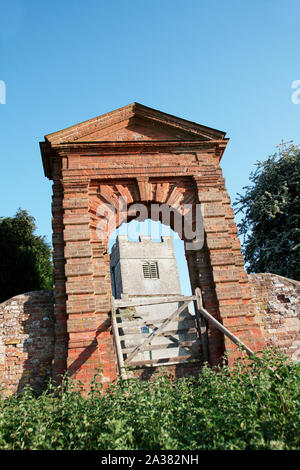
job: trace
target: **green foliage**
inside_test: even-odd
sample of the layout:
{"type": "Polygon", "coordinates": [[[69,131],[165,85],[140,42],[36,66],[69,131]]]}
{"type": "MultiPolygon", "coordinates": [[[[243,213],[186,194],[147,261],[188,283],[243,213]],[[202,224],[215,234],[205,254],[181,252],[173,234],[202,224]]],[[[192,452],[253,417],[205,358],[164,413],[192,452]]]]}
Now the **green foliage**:
{"type": "Polygon", "coordinates": [[[0,218],[0,303],[13,296],[26,292],[37,290],[47,290],[52,289],[53,283],[53,269],[51,261],[51,250],[44,238],[34,234],[36,227],[34,218],[29,215],[27,211],[19,209],[14,217],[0,218]]]}
{"type": "Polygon", "coordinates": [[[244,236],[243,251],[249,272],[270,272],[300,281],[300,257],[299,253],[300,245],[300,147],[291,144],[287,146],[283,143],[279,148],[279,151],[262,162],[257,162],[257,168],[250,176],[251,186],[245,187],[245,195],[238,195],[237,201],[233,204],[243,213],[242,222],[238,225],[240,234],[244,236]]]}
{"type": "Polygon", "coordinates": [[[290,362],[280,354],[267,350],[261,358],[241,359],[234,369],[225,366],[216,371],[206,366],[198,378],[184,378],[172,380],[165,376],[157,377],[154,382],[131,379],[110,385],[103,396],[99,377],[95,377],[89,394],[84,396],[80,392],[81,387],[66,378],[58,390],[50,384],[47,391],[36,398],[28,388],[23,395],[0,399],[0,449],[86,449],[129,450],[139,449],[150,450],[188,449],[192,450],[213,449],[300,449],[299,417],[300,365],[290,362]]]}

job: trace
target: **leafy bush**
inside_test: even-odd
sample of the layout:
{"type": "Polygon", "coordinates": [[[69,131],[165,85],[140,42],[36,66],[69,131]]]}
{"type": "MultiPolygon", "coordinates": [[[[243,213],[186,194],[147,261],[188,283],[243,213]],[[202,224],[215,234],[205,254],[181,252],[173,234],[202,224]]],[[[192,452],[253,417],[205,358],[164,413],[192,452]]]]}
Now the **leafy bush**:
{"type": "Polygon", "coordinates": [[[150,450],[187,449],[191,450],[212,449],[299,449],[299,389],[300,367],[274,351],[266,351],[261,358],[241,359],[233,370],[225,365],[217,371],[205,366],[198,379],[190,378],[171,379],[166,376],[159,377],[153,382],[133,379],[113,384],[103,393],[97,376],[92,383],[90,393],[84,396],[81,392],[81,386],[66,378],[60,387],[56,388],[50,383],[47,390],[37,398],[29,388],[20,396],[14,395],[0,400],[0,449],[95,449],[122,450],[141,449],[150,450]]]}
{"type": "Polygon", "coordinates": [[[51,290],[53,286],[53,266],[51,262],[51,250],[44,237],[35,235],[36,225],[34,217],[30,216],[26,210],[19,209],[14,217],[0,217],[0,303],[16,295],[36,290],[51,290]]]}
{"type": "Polygon", "coordinates": [[[254,273],[269,272],[300,281],[300,265],[299,261],[300,241],[300,146],[282,143],[279,147],[279,151],[264,161],[256,163],[256,170],[249,175],[250,185],[243,188],[245,191],[243,195],[239,194],[234,205],[243,215],[242,222],[238,224],[239,232],[243,237],[243,253],[245,258],[247,270],[254,273]]]}

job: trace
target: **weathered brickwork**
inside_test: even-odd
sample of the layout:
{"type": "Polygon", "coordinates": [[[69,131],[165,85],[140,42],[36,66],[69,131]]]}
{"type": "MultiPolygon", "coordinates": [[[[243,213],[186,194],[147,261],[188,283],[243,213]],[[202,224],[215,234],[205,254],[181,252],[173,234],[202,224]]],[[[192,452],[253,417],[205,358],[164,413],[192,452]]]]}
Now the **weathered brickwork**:
{"type": "Polygon", "coordinates": [[[255,300],[255,317],[257,322],[261,327],[266,343],[268,347],[275,347],[295,361],[300,361],[300,282],[292,280],[276,275],[267,273],[261,274],[253,274],[249,275],[249,279],[253,297],[255,300]]]}
{"type": "MultiPolygon", "coordinates": [[[[183,204],[188,203],[195,207],[200,202],[204,211],[205,245],[200,251],[186,251],[192,288],[201,287],[205,308],[253,349],[259,351],[265,344],[259,327],[255,322],[250,290],[242,256],[232,209],[219,163],[228,142],[224,132],[202,126],[134,103],[123,108],[47,136],[41,146],[45,175],[53,180],[53,234],[55,274],[54,294],[55,298],[56,337],[54,361],[54,374],[61,373],[67,368],[73,377],[81,380],[87,385],[101,363],[103,368],[103,382],[111,382],[116,376],[116,360],[110,322],[110,304],[111,290],[108,245],[108,240],[99,239],[99,222],[109,235],[113,228],[109,224],[105,227],[104,216],[99,209],[105,203],[118,217],[119,226],[127,215],[130,221],[130,206],[135,203],[144,203],[149,209],[152,203],[164,203],[179,214],[183,214],[183,204]],[[126,197],[129,210],[118,209],[118,196],[126,197]]],[[[217,364],[226,348],[231,363],[239,355],[235,347],[212,326],[209,331],[209,355],[211,364],[217,364]]],[[[171,219],[170,226],[175,228],[171,219]]]]}
{"type": "Polygon", "coordinates": [[[53,296],[52,292],[44,291],[37,291],[16,296],[0,304],[0,384],[6,389],[5,393],[13,393],[22,391],[25,384],[29,384],[38,393],[43,389],[48,380],[52,375],[52,362],[54,355],[54,325],[53,296]]]}

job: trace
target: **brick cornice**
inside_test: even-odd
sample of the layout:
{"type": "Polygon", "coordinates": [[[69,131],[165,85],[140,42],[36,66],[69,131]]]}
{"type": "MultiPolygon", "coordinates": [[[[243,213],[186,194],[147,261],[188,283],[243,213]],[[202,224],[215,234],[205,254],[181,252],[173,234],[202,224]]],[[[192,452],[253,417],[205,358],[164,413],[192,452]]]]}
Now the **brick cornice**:
{"type": "Polygon", "coordinates": [[[193,141],[116,141],[110,142],[106,141],[90,142],[71,142],[52,145],[45,142],[40,144],[45,175],[50,179],[53,179],[53,162],[58,158],[68,157],[72,154],[82,154],[82,156],[92,158],[97,156],[131,155],[133,156],[148,153],[171,153],[178,154],[180,153],[209,151],[215,159],[220,160],[225,150],[228,140],[227,138],[221,141],[217,140],[205,141],[191,140],[193,141]]]}
{"type": "Polygon", "coordinates": [[[212,140],[208,141],[196,140],[186,141],[173,140],[169,141],[165,140],[132,141],[97,141],[89,142],[79,141],[56,144],[50,147],[61,155],[67,155],[71,153],[89,151],[89,154],[93,155],[93,151],[97,152],[97,155],[102,152],[105,154],[128,153],[136,152],[136,153],[153,151],[162,152],[160,151],[173,152],[188,151],[193,150],[214,149],[219,154],[222,150],[224,151],[228,141],[228,139],[221,140],[212,140]]]}

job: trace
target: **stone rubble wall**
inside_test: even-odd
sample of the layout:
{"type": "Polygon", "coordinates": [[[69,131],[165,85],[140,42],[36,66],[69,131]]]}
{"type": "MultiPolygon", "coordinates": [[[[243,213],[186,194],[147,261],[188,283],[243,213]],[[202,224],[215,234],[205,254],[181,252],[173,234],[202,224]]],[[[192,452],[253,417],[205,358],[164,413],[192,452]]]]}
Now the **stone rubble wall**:
{"type": "Polygon", "coordinates": [[[54,330],[53,295],[52,291],[35,291],[16,296],[0,304],[0,386],[5,388],[5,395],[17,392],[21,392],[26,383],[30,384],[37,394],[44,388],[52,372],[52,363],[54,351],[54,330]]]}
{"type": "Polygon", "coordinates": [[[256,321],[260,326],[267,345],[267,347],[275,347],[293,360],[300,361],[300,282],[288,279],[281,276],[269,273],[249,274],[249,279],[255,306],[255,315],[256,321]]]}

